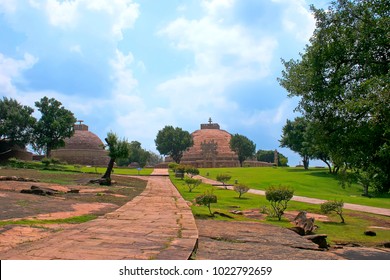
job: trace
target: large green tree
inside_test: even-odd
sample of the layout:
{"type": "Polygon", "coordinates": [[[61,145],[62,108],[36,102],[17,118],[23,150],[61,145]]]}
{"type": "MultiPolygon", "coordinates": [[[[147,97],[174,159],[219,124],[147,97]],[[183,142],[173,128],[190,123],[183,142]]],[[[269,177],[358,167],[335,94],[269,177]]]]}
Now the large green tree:
{"type": "Polygon", "coordinates": [[[30,107],[22,105],[16,100],[11,98],[4,97],[0,102],[0,153],[5,152],[1,149],[6,146],[10,148],[15,145],[23,147],[30,142],[32,133],[33,127],[36,121],[32,114],[34,110],[30,107]]]}
{"type": "Polygon", "coordinates": [[[131,163],[138,163],[138,164],[141,168],[145,167],[150,157],[150,152],[149,152],[142,148],[141,143],[137,141],[131,141],[129,144],[129,154],[127,158],[122,158],[117,160],[117,164],[121,166],[129,165],[131,163]]]}
{"type": "Polygon", "coordinates": [[[235,152],[238,156],[241,168],[243,166],[243,162],[247,159],[253,157],[256,151],[256,146],[253,141],[252,141],[245,136],[238,134],[236,134],[231,137],[230,142],[230,146],[231,150],[235,152]]]}
{"type": "Polygon", "coordinates": [[[283,61],[285,68],[279,81],[282,86],[287,89],[290,97],[296,96],[301,98],[297,108],[309,122],[313,122],[322,135],[323,142],[331,158],[343,163],[355,170],[361,170],[371,173],[371,177],[377,181],[376,189],[382,192],[388,192],[390,188],[390,77],[389,73],[390,59],[390,2],[386,0],[337,0],[326,10],[311,7],[316,19],[316,28],[310,42],[298,60],[283,61]]]}
{"type": "Polygon", "coordinates": [[[52,149],[56,149],[65,145],[64,139],[71,137],[74,133],[74,124],[76,120],[73,113],[62,106],[62,103],[53,98],[49,98],[45,96],[39,101],[35,102],[35,105],[41,113],[41,117],[37,122],[34,128],[34,141],[36,149],[44,149],[47,158],[51,157],[51,153],[52,149]]]}
{"type": "MultiPolygon", "coordinates": [[[[270,163],[274,163],[275,157],[275,151],[273,150],[261,150],[261,149],[256,152],[256,157],[258,161],[266,162],[270,163]]],[[[288,158],[283,155],[284,154],[278,152],[278,166],[289,166],[287,165],[288,161],[288,158]]]]}
{"type": "Polygon", "coordinates": [[[186,131],[184,131],[180,128],[171,126],[166,126],[161,130],[159,131],[155,140],[156,148],[162,155],[167,155],[171,157],[176,163],[180,163],[184,151],[188,150],[193,145],[193,141],[192,137],[190,133],[186,131]]]}

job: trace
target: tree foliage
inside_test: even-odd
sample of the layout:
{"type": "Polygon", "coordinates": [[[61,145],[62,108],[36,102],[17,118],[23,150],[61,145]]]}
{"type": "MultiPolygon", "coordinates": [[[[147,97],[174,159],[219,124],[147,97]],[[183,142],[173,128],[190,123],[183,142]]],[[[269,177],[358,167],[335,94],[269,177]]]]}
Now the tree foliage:
{"type": "Polygon", "coordinates": [[[231,150],[235,152],[238,156],[241,168],[243,166],[243,162],[247,159],[253,157],[254,153],[255,155],[256,146],[254,143],[245,136],[238,134],[236,134],[231,137],[230,144],[230,146],[231,150]]]}
{"type": "Polygon", "coordinates": [[[141,168],[145,167],[149,159],[151,154],[147,151],[141,147],[141,143],[137,141],[131,141],[129,144],[129,154],[127,158],[125,158],[117,159],[117,164],[120,166],[126,166],[132,163],[137,163],[141,168]]]}
{"type": "MultiPolygon", "coordinates": [[[[261,149],[256,152],[256,157],[258,161],[266,162],[270,163],[274,163],[274,157],[275,151],[271,150],[261,150],[261,149]]],[[[282,154],[283,153],[278,152],[278,166],[288,166],[288,158],[282,154]]]]}
{"type": "Polygon", "coordinates": [[[180,163],[184,151],[193,146],[193,141],[192,137],[190,133],[179,128],[178,127],[174,128],[171,126],[166,126],[161,130],[159,131],[155,140],[156,147],[159,152],[163,155],[167,155],[171,157],[176,163],[180,163]]]}
{"type": "Polygon", "coordinates": [[[317,132],[321,137],[321,143],[332,160],[343,163],[355,170],[363,170],[372,173],[372,177],[377,174],[375,188],[382,192],[388,192],[390,188],[390,56],[389,48],[390,42],[390,2],[386,0],[336,0],[327,10],[312,8],[316,21],[316,28],[310,42],[298,60],[283,61],[285,68],[279,81],[282,86],[287,89],[290,97],[300,97],[298,109],[310,123],[315,123],[317,132]]]}
{"type": "Polygon", "coordinates": [[[238,193],[239,197],[238,195],[238,198],[241,198],[242,195],[249,191],[249,187],[246,186],[241,184],[236,185],[234,187],[234,191],[238,193]]]}
{"type": "Polygon", "coordinates": [[[4,97],[0,102],[0,145],[5,144],[9,147],[16,145],[23,147],[30,142],[32,133],[33,127],[36,121],[32,114],[34,110],[30,107],[22,105],[14,99],[4,97]]]}
{"type": "Polygon", "coordinates": [[[50,158],[52,149],[56,149],[65,145],[64,139],[71,137],[74,133],[74,129],[73,127],[76,120],[72,112],[66,109],[62,105],[62,103],[53,98],[49,98],[45,96],[39,101],[35,102],[35,105],[41,113],[41,117],[37,122],[34,128],[34,141],[37,148],[42,148],[46,150],[46,157],[50,158]]]}

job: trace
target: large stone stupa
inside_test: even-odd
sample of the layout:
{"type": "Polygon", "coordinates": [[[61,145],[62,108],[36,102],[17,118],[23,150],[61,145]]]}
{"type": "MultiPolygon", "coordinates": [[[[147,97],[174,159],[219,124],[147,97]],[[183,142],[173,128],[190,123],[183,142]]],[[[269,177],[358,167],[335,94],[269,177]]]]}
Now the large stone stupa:
{"type": "Polygon", "coordinates": [[[52,151],[52,157],[56,158],[69,164],[75,164],[97,166],[106,166],[109,161],[108,152],[104,148],[104,144],[97,135],[93,133],[88,130],[88,126],[79,121],[79,124],[75,124],[74,127],[75,132],[73,136],[65,139],[65,147],[57,149],[52,151]]]}
{"type": "Polygon", "coordinates": [[[181,160],[181,164],[188,164],[200,168],[229,167],[239,167],[238,155],[230,149],[230,144],[231,134],[225,130],[221,130],[219,124],[212,122],[211,117],[208,123],[204,124],[201,124],[201,129],[193,132],[192,135],[194,144],[188,151],[184,152],[183,156],[181,160]]]}

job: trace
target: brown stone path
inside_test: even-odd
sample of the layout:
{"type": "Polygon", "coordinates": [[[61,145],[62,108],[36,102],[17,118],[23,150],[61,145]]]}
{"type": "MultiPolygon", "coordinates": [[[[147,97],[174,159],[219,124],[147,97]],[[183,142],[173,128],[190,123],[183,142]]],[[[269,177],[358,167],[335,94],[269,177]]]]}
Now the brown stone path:
{"type": "MultiPolygon", "coordinates": [[[[194,218],[190,209],[171,182],[167,176],[150,176],[145,191],[125,205],[115,211],[95,220],[75,226],[34,242],[25,243],[17,247],[0,254],[0,259],[41,259],[92,260],[151,259],[188,259],[196,244],[198,237],[198,232],[194,218]]],[[[153,175],[166,175],[168,171],[163,169],[157,169],[153,175]]]]}
{"type": "MultiPolygon", "coordinates": [[[[390,216],[390,209],[367,206],[348,203],[344,203],[344,209],[346,209],[364,212],[369,213],[382,215],[386,216],[390,216]]],[[[292,200],[302,202],[314,204],[321,204],[325,202],[326,200],[305,197],[299,196],[293,196],[292,200]]],[[[217,187],[223,187],[220,182],[206,178],[201,176],[197,176],[198,179],[202,179],[204,183],[213,185],[217,187]]],[[[253,194],[266,196],[265,195],[265,191],[259,190],[251,189],[247,192],[253,194]]],[[[234,188],[231,186],[227,186],[227,188],[232,190],[234,188]]]]}

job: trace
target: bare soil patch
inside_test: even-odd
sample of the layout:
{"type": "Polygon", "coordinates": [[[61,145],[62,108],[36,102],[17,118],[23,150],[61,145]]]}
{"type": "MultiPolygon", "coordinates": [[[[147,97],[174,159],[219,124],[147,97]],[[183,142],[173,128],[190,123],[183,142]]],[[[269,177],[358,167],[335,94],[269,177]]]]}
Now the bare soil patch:
{"type": "Polygon", "coordinates": [[[38,179],[40,182],[0,181],[0,223],[0,252],[16,246],[22,243],[32,241],[43,238],[57,231],[74,226],[74,224],[61,222],[63,219],[87,215],[92,215],[99,216],[113,211],[140,194],[145,189],[147,181],[129,177],[112,177],[117,181],[116,185],[105,187],[97,185],[88,184],[89,179],[97,178],[100,175],[94,174],[72,173],[53,172],[32,170],[4,169],[0,169],[0,176],[14,176],[38,179]],[[58,194],[45,196],[21,193],[22,189],[29,189],[32,185],[36,185],[57,190],[58,194]],[[21,220],[30,220],[36,222],[33,224],[16,224],[21,220]],[[46,221],[49,220],[57,220],[50,224],[46,223],[39,224],[39,221],[46,221]],[[78,190],[78,193],[67,193],[71,190],[78,190]]]}

